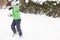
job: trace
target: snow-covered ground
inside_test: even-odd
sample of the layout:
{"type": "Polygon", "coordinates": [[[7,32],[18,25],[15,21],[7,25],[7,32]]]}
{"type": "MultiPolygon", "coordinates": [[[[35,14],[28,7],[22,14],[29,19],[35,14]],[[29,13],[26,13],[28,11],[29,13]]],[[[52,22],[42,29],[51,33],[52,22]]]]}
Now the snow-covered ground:
{"type": "Polygon", "coordinates": [[[11,9],[10,11],[7,9],[0,9],[0,40],[60,40],[60,18],[56,18],[48,17],[44,15],[41,15],[37,14],[39,15],[31,14],[25,14],[20,12],[21,14],[22,19],[21,24],[21,28],[23,33],[23,37],[19,38],[18,34],[13,37],[12,38],[13,33],[11,29],[11,25],[13,18],[8,16],[9,13],[11,13],[11,9]]]}

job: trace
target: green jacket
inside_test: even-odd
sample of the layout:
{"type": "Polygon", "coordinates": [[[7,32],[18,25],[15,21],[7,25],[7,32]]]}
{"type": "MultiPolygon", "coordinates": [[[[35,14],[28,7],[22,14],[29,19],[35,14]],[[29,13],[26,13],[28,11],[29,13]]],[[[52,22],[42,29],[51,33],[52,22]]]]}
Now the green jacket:
{"type": "Polygon", "coordinates": [[[12,13],[13,19],[18,20],[16,19],[21,19],[21,16],[19,10],[19,6],[15,5],[12,10],[12,13]]]}

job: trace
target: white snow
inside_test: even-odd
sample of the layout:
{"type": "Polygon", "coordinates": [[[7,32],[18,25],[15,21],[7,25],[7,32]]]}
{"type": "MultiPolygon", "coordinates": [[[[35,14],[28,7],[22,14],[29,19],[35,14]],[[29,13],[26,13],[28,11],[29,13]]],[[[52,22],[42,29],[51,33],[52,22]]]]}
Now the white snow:
{"type": "Polygon", "coordinates": [[[41,15],[37,14],[39,15],[31,14],[25,14],[21,12],[20,11],[22,19],[21,22],[21,28],[23,33],[23,37],[19,38],[18,34],[13,37],[12,38],[13,33],[11,29],[11,25],[13,18],[8,16],[8,14],[12,12],[10,9],[10,11],[7,9],[0,9],[0,40],[60,40],[60,18],[56,18],[48,17],[44,15],[41,15]]]}
{"type": "MultiPolygon", "coordinates": [[[[21,28],[23,33],[23,37],[19,37],[18,34],[13,37],[12,38],[13,33],[11,29],[11,25],[13,18],[8,16],[8,14],[12,12],[12,10],[9,11],[8,9],[0,9],[0,40],[60,40],[60,18],[56,18],[48,17],[44,15],[41,15],[37,14],[39,15],[31,14],[25,14],[20,12],[21,14],[22,19],[21,22],[21,28]]],[[[42,1],[44,0],[34,0],[32,0],[36,2],[36,1],[40,2],[38,1],[41,1],[43,2],[47,0],[42,1]]]]}

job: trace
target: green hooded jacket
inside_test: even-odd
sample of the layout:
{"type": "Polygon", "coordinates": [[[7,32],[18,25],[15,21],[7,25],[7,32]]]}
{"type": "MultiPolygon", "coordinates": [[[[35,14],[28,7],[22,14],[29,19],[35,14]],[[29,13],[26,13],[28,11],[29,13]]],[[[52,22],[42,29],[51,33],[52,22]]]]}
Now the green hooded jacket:
{"type": "Polygon", "coordinates": [[[15,5],[12,10],[12,13],[13,19],[18,20],[16,19],[21,19],[21,16],[19,10],[19,6],[15,5]]]}

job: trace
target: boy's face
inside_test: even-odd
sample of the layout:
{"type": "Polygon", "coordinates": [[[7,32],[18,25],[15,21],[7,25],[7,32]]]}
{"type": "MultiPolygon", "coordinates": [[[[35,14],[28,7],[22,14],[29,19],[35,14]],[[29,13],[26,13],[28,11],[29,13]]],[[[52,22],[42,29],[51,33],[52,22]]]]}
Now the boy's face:
{"type": "Polygon", "coordinates": [[[14,3],[16,2],[12,2],[11,4],[12,8],[15,4],[14,3]]]}
{"type": "Polygon", "coordinates": [[[16,5],[16,2],[12,2],[11,5],[12,7],[16,5]]]}
{"type": "Polygon", "coordinates": [[[12,2],[11,5],[12,6],[14,6],[18,4],[19,6],[19,1],[14,2],[16,1],[12,2]]]}

